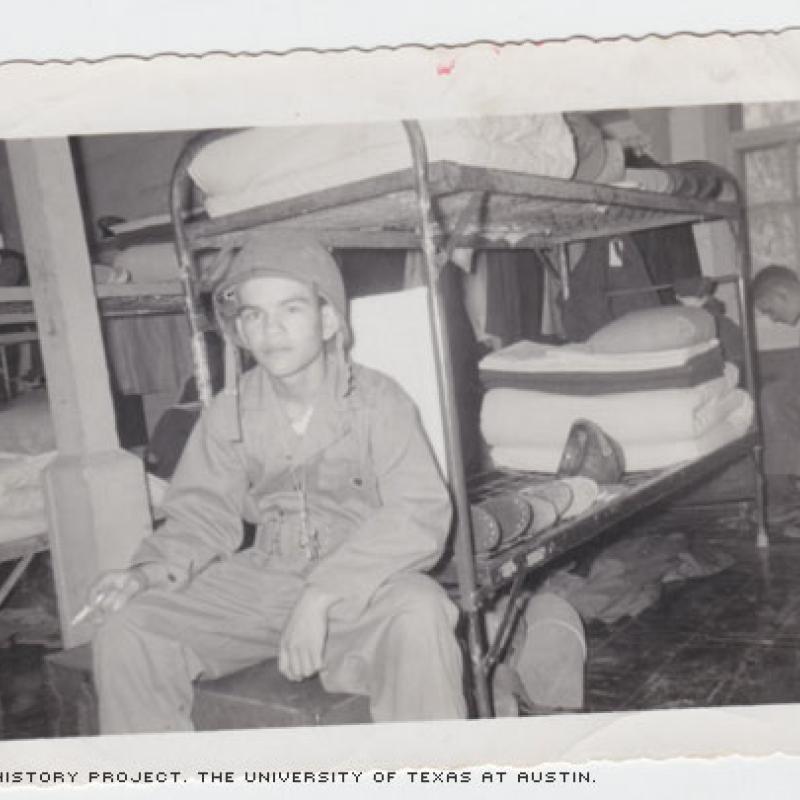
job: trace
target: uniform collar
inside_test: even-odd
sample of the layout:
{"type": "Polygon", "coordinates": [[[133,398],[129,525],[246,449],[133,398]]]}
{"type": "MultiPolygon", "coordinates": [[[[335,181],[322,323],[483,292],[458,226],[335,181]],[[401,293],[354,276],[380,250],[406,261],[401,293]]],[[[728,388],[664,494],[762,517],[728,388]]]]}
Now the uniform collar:
{"type": "Polygon", "coordinates": [[[327,364],[326,376],[315,401],[312,417],[304,435],[298,436],[294,431],[276,394],[273,382],[267,371],[257,366],[253,375],[245,375],[243,383],[249,386],[240,395],[240,412],[262,416],[269,425],[280,426],[280,435],[293,460],[301,463],[343,437],[351,428],[349,409],[353,401],[350,376],[350,364],[342,358],[337,358],[337,353],[333,349],[326,355],[327,364]]]}

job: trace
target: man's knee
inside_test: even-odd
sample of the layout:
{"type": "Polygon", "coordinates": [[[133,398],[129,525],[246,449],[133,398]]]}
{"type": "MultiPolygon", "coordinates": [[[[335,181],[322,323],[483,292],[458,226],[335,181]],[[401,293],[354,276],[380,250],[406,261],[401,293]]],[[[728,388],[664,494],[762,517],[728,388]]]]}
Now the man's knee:
{"type": "Polygon", "coordinates": [[[390,589],[387,597],[389,610],[390,630],[393,638],[411,642],[429,641],[431,637],[452,637],[459,615],[458,609],[439,585],[424,576],[414,576],[422,579],[398,582],[390,589]]]}
{"type": "Polygon", "coordinates": [[[132,648],[148,634],[148,615],[135,599],[118,611],[109,615],[98,628],[95,633],[92,646],[95,662],[124,661],[132,648]]]}

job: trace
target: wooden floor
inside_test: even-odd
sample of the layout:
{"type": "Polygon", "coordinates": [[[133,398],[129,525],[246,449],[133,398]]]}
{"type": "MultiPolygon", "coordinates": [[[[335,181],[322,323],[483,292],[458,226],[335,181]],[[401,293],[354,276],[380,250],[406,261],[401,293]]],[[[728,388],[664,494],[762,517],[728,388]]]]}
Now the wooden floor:
{"type": "MultiPolygon", "coordinates": [[[[734,564],[716,575],[665,586],[660,599],[634,619],[626,618],[611,625],[592,623],[588,626],[587,711],[601,711],[795,702],[800,700],[800,541],[776,540],[767,554],[759,554],[749,537],[728,535],[704,538],[707,544],[734,556],[734,564]]],[[[6,637],[3,643],[0,629],[0,699],[2,703],[2,739],[43,737],[48,735],[47,708],[40,665],[47,648],[41,644],[15,644],[6,637]]],[[[12,605],[33,604],[40,612],[48,606],[46,562],[39,565],[20,597],[12,598],[12,605]]],[[[704,536],[703,531],[694,531],[693,536],[704,536]]]]}

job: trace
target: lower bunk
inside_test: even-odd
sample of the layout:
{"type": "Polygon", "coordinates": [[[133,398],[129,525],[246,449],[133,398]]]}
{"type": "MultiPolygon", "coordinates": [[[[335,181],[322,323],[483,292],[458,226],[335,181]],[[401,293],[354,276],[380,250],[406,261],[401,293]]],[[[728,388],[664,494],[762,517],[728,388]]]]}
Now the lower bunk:
{"type": "MultiPolygon", "coordinates": [[[[501,508],[520,500],[536,504],[529,523],[513,537],[500,543],[497,547],[477,554],[475,562],[481,597],[489,597],[532,569],[540,569],[600,535],[606,530],[647,509],[657,514],[664,504],[691,489],[697,490],[692,508],[703,507],[702,484],[718,475],[728,466],[749,457],[759,440],[755,432],[749,432],[698,459],[677,464],[661,470],[626,474],[618,483],[601,485],[586,477],[558,479],[551,475],[521,471],[497,470],[473,477],[470,486],[471,499],[477,507],[501,508]],[[549,512],[543,501],[555,505],[558,516],[558,502],[567,502],[563,513],[548,526],[535,525],[536,508],[549,512]],[[570,512],[568,499],[562,500],[569,491],[582,495],[570,512]]],[[[754,482],[745,496],[727,498],[727,505],[734,504],[740,516],[758,527],[759,523],[754,482]]]]}

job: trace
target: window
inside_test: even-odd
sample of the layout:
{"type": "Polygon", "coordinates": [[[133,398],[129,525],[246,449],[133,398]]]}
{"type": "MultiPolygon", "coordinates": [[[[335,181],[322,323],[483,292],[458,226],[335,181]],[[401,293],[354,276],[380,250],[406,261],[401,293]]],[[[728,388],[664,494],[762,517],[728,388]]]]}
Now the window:
{"type": "Polygon", "coordinates": [[[778,263],[800,270],[800,102],[751,104],[742,106],[736,130],[732,133],[732,143],[737,156],[740,175],[746,194],[753,265],[755,271],[770,263],[778,263]]]}

